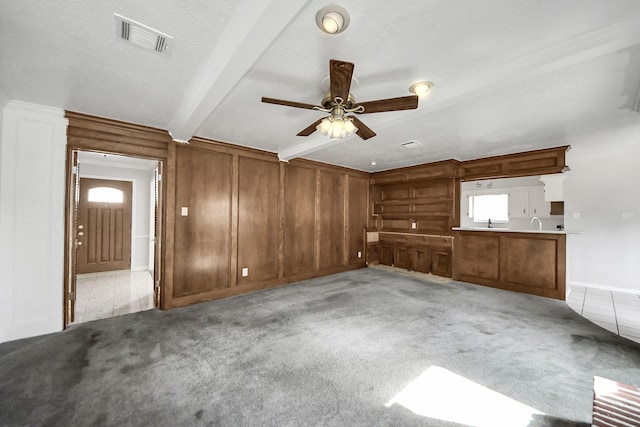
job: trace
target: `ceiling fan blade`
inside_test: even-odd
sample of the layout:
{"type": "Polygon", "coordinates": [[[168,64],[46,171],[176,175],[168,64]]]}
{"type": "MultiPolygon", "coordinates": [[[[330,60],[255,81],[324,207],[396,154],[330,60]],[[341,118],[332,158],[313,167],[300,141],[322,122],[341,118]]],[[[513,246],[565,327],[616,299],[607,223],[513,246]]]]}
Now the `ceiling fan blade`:
{"type": "Polygon", "coordinates": [[[309,104],[292,101],[283,100],[265,97],[262,97],[262,102],[267,103],[286,106],[305,109],[313,109],[317,107],[316,105],[309,104]]]}
{"type": "Polygon", "coordinates": [[[331,100],[333,101],[336,97],[340,97],[346,102],[348,99],[352,77],[354,68],[354,64],[352,63],[336,60],[330,60],[330,84],[331,100]]]}
{"type": "Polygon", "coordinates": [[[377,135],[377,134],[368,127],[361,121],[356,117],[352,116],[349,117],[353,120],[354,124],[358,129],[356,133],[358,136],[364,140],[366,140],[377,135]]]}
{"type": "Polygon", "coordinates": [[[399,97],[358,103],[353,107],[360,106],[364,107],[364,110],[358,114],[363,114],[372,113],[392,111],[414,109],[418,107],[418,95],[412,95],[411,96],[399,97]]]}
{"type": "Polygon", "coordinates": [[[321,118],[316,121],[298,133],[297,136],[308,136],[315,132],[317,127],[323,119],[321,118]]]}

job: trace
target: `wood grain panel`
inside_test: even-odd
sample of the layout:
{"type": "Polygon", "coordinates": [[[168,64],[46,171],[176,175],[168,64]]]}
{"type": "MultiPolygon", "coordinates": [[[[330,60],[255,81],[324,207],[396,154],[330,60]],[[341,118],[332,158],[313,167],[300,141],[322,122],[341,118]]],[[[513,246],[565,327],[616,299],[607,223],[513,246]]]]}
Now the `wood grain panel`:
{"type": "Polygon", "coordinates": [[[499,236],[491,233],[489,234],[464,234],[456,238],[460,240],[460,251],[456,252],[456,262],[461,278],[466,277],[474,277],[498,281],[500,278],[500,245],[499,236]]]}
{"type": "Polygon", "coordinates": [[[368,192],[368,179],[350,176],[348,178],[348,238],[347,244],[348,258],[348,264],[360,263],[364,262],[365,246],[364,231],[366,226],[367,220],[368,192]],[[360,251],[360,257],[357,256],[360,251]]]}
{"type": "Polygon", "coordinates": [[[430,273],[431,271],[432,257],[431,259],[432,251],[425,247],[415,247],[413,253],[412,268],[413,270],[425,273],[430,273]]]}
{"type": "Polygon", "coordinates": [[[394,263],[395,253],[395,248],[393,244],[380,243],[379,248],[379,263],[385,265],[392,266],[394,263]]]}
{"type": "Polygon", "coordinates": [[[175,246],[173,284],[173,297],[179,297],[202,293],[230,286],[230,279],[231,183],[232,155],[180,146],[176,150],[176,203],[175,246]],[[188,216],[182,216],[182,207],[188,208],[188,216]]]}
{"type": "Polygon", "coordinates": [[[456,231],[454,241],[454,251],[455,255],[453,277],[455,279],[488,286],[563,300],[565,299],[566,274],[566,238],[565,234],[479,231],[456,231]]]}
{"type": "Polygon", "coordinates": [[[381,192],[382,200],[401,200],[410,198],[411,195],[410,188],[404,185],[400,186],[394,186],[382,187],[381,192]]]}
{"type": "Polygon", "coordinates": [[[278,275],[278,206],[279,166],[276,162],[243,157],[239,157],[238,202],[238,283],[275,279],[278,275]],[[242,268],[248,268],[249,276],[242,277],[242,268]]]}
{"type": "Polygon", "coordinates": [[[453,189],[451,185],[451,180],[431,180],[433,181],[417,183],[413,185],[414,192],[413,193],[413,198],[417,199],[420,198],[451,198],[453,189]]]}
{"type": "Polygon", "coordinates": [[[557,242],[555,239],[513,238],[507,238],[504,243],[504,248],[507,255],[506,260],[506,280],[511,283],[531,287],[540,287],[550,289],[555,289],[557,281],[557,242]]]}
{"type": "Polygon", "coordinates": [[[452,252],[449,250],[441,251],[443,250],[437,250],[432,252],[432,264],[431,269],[433,274],[445,277],[452,277],[452,252]]]}
{"type": "Polygon", "coordinates": [[[401,204],[389,204],[381,205],[380,212],[377,213],[410,213],[412,205],[408,203],[403,203],[401,204]]]}
{"type": "Polygon", "coordinates": [[[320,269],[336,266],[344,264],[345,238],[345,175],[326,171],[320,171],[319,185],[319,210],[318,214],[319,224],[319,233],[318,237],[319,243],[319,265],[320,269]]]}
{"type": "Polygon", "coordinates": [[[464,180],[481,179],[491,179],[511,177],[530,176],[556,173],[560,173],[566,168],[565,157],[566,151],[571,147],[567,146],[563,146],[545,149],[499,156],[490,157],[461,162],[459,168],[459,174],[464,180]]]}
{"type": "Polygon", "coordinates": [[[315,268],[315,229],[316,173],[314,169],[288,164],[285,170],[285,196],[284,219],[285,226],[284,245],[284,276],[290,276],[303,273],[313,272],[315,268]]]}

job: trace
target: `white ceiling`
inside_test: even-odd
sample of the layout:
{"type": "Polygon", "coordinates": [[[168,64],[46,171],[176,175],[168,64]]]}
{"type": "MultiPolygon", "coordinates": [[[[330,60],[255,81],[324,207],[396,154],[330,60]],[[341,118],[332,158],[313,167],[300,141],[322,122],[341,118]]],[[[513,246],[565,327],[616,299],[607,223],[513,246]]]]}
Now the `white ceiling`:
{"type": "Polygon", "coordinates": [[[3,0],[0,4],[0,90],[10,98],[166,129],[177,139],[187,139],[194,135],[275,152],[286,158],[298,156],[368,171],[375,171],[452,158],[462,160],[580,142],[580,135],[626,126],[640,126],[640,115],[633,110],[640,83],[640,3],[636,0],[501,0],[419,1],[345,0],[340,2],[351,14],[351,24],[343,34],[327,35],[317,29],[314,14],[330,1],[250,0],[132,1],[104,0],[99,2],[32,0],[3,0]],[[323,113],[260,103],[261,96],[318,104],[322,97],[321,82],[328,74],[329,58],[354,62],[358,87],[352,91],[359,101],[410,95],[407,88],[416,80],[430,80],[436,85],[416,110],[363,115],[359,117],[379,135],[365,142],[355,137],[333,141],[317,132],[306,138],[295,135],[323,113]],[[173,36],[171,50],[166,58],[117,40],[113,13],[118,13],[173,36]],[[403,149],[399,144],[413,140],[424,145],[416,150],[403,149]]]}

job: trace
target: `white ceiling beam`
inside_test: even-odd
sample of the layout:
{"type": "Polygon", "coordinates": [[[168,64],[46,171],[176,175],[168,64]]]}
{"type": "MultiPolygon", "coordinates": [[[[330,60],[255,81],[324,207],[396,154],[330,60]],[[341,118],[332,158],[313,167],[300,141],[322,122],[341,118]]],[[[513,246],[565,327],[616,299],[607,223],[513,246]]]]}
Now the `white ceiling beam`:
{"type": "MultiPolygon", "coordinates": [[[[518,58],[494,68],[478,72],[457,86],[443,87],[435,86],[439,96],[421,100],[418,111],[413,114],[408,113],[401,117],[379,121],[374,130],[379,131],[428,114],[466,101],[487,93],[548,74],[570,66],[640,44],[640,12],[626,16],[607,25],[518,58]]],[[[283,150],[278,155],[283,162],[335,145],[336,141],[323,137],[319,137],[283,150]]]]}
{"type": "Polygon", "coordinates": [[[204,122],[215,110],[225,98],[292,20],[309,1],[265,0],[243,0],[234,12],[222,35],[218,40],[203,67],[192,81],[173,119],[169,125],[169,133],[176,142],[187,142],[204,122]]]}

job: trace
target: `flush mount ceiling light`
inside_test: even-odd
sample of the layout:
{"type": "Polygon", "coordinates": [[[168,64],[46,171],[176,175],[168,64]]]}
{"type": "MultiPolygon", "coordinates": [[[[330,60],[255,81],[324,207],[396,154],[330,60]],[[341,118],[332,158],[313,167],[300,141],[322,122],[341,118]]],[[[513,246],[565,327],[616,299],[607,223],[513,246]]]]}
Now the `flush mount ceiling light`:
{"type": "Polygon", "coordinates": [[[433,87],[433,83],[428,81],[420,81],[415,83],[414,83],[409,87],[409,91],[414,94],[421,97],[426,95],[431,89],[433,87]]]}
{"type": "Polygon", "coordinates": [[[316,17],[316,23],[319,29],[324,32],[330,34],[337,34],[343,32],[348,27],[350,20],[347,10],[343,7],[333,4],[324,7],[317,12],[316,17]]]}

